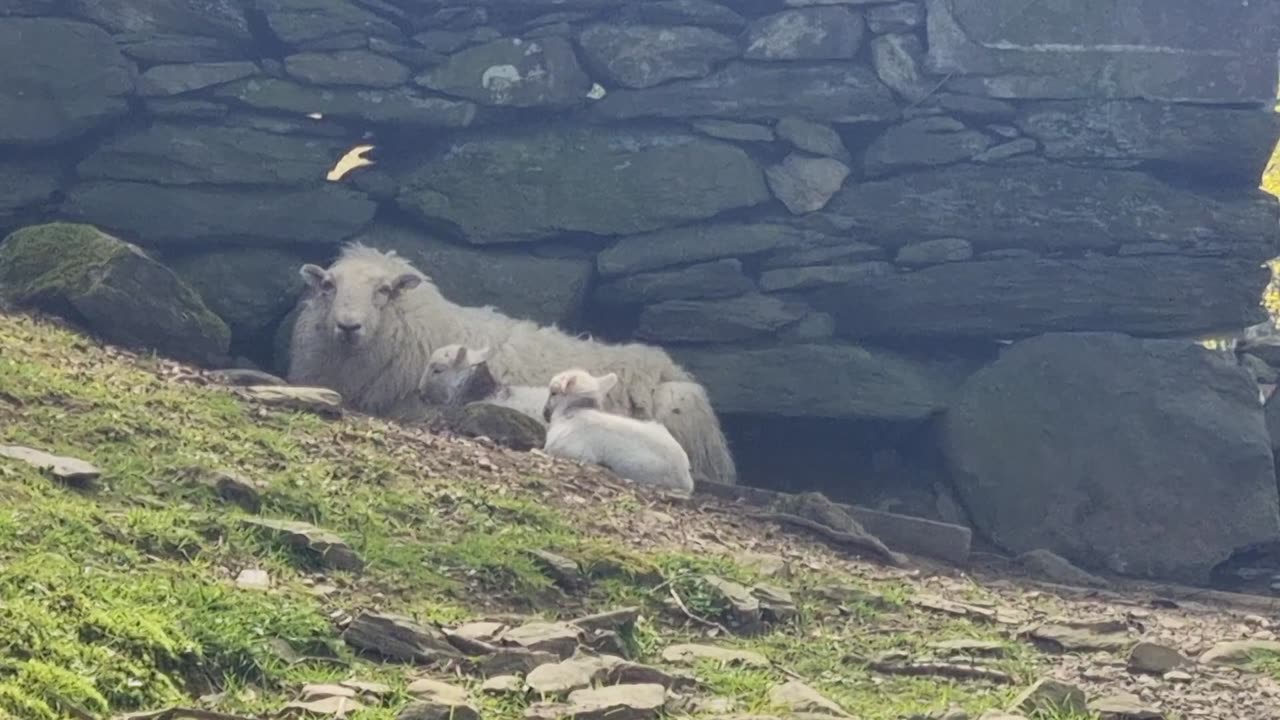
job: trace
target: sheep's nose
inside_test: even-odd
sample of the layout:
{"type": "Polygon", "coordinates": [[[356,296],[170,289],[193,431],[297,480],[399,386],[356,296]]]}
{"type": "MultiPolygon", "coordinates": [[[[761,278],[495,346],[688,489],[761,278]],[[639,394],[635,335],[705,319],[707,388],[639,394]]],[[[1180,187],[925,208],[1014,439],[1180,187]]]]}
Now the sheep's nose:
{"type": "Polygon", "coordinates": [[[361,329],[362,324],[358,322],[353,323],[349,322],[339,322],[336,323],[339,330],[346,334],[351,334],[361,329]]]}
{"type": "Polygon", "coordinates": [[[543,413],[543,417],[546,422],[550,422],[552,414],[551,406],[544,406],[543,413]]]}

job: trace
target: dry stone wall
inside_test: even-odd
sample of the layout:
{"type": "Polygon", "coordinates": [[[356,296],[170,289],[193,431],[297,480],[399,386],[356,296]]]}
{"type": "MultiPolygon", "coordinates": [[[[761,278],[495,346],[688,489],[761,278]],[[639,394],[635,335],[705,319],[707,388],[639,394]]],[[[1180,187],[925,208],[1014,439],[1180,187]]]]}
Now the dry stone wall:
{"type": "Polygon", "coordinates": [[[188,281],[231,327],[237,348],[264,361],[298,290],[297,265],[330,258],[341,241],[356,238],[409,255],[457,302],[495,304],[512,314],[666,345],[707,382],[722,413],[916,422],[938,411],[956,383],[997,341],[1063,330],[1117,331],[1144,337],[1183,336],[1250,325],[1264,318],[1256,300],[1268,277],[1259,263],[1276,255],[1277,206],[1256,185],[1276,138],[1276,49],[1280,44],[1280,3],[1233,0],[1092,0],[1067,4],[999,0],[9,0],[0,11],[0,230],[54,217],[92,223],[144,246],[188,281]],[[373,144],[372,164],[330,183],[325,174],[354,144],[373,144]]]}

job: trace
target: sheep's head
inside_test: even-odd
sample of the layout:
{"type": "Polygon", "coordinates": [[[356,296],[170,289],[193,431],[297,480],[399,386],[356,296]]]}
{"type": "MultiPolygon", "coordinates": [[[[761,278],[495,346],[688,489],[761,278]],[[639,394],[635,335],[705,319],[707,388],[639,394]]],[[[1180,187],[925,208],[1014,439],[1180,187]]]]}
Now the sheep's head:
{"type": "Polygon", "coordinates": [[[493,389],[494,382],[487,366],[489,348],[471,349],[458,343],[438,348],[430,357],[420,384],[420,392],[427,401],[435,404],[458,405],[486,398],[493,389]]]}
{"type": "Polygon", "coordinates": [[[588,407],[601,408],[605,398],[619,380],[614,372],[597,378],[583,369],[575,368],[560,373],[553,377],[549,384],[549,395],[543,410],[543,418],[550,423],[553,416],[575,408],[588,407]]]}
{"type": "Polygon", "coordinates": [[[337,340],[354,349],[378,333],[383,312],[394,305],[407,292],[419,286],[423,280],[422,275],[410,269],[360,260],[338,261],[327,270],[312,264],[302,266],[300,274],[317,295],[327,303],[329,328],[337,340]]]}

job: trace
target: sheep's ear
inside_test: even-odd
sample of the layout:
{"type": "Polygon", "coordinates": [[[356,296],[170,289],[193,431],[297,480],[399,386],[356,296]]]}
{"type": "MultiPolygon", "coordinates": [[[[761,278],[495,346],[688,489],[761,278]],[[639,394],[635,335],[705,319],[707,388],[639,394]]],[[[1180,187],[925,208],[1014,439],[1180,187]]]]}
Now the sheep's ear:
{"type": "Polygon", "coordinates": [[[563,392],[567,394],[576,391],[577,379],[576,375],[571,375],[566,378],[563,384],[563,392]]]}
{"type": "Polygon", "coordinates": [[[327,276],[327,272],[322,268],[313,264],[304,264],[299,270],[299,274],[310,287],[318,289],[327,276]]]}
{"type": "Polygon", "coordinates": [[[421,284],[422,279],[418,274],[406,272],[395,278],[391,285],[393,293],[400,293],[414,288],[421,284]]]}
{"type": "Polygon", "coordinates": [[[618,381],[618,376],[614,373],[611,372],[599,378],[598,379],[601,396],[607,395],[616,385],[618,381]]]}
{"type": "Polygon", "coordinates": [[[456,367],[464,366],[467,362],[468,354],[468,350],[466,346],[459,346],[454,359],[453,365],[456,367]]]}

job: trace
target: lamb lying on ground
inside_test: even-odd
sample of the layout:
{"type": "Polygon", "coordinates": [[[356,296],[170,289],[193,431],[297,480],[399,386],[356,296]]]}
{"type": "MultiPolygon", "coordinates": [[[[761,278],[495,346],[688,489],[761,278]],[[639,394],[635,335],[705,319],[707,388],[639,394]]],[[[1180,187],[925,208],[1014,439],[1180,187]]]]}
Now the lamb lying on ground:
{"type": "Polygon", "coordinates": [[[529,416],[545,425],[543,410],[546,405],[549,393],[547,386],[514,386],[501,384],[493,376],[487,364],[489,348],[476,349],[457,344],[440,347],[431,354],[419,388],[424,400],[433,404],[449,406],[461,406],[473,403],[486,403],[510,408],[529,416]]]}
{"type": "Polygon", "coordinates": [[[692,493],[694,485],[688,455],[663,424],[609,413],[600,409],[604,398],[619,380],[613,372],[597,378],[581,368],[558,373],[550,382],[542,417],[549,423],[544,451],[554,456],[602,465],[625,479],[686,494],[692,493]]]}

